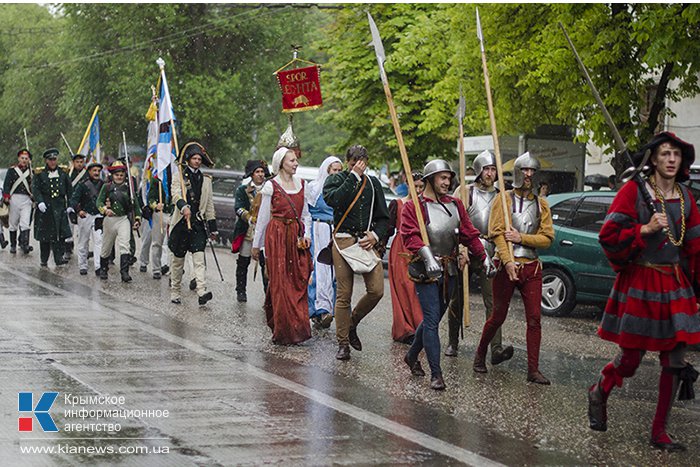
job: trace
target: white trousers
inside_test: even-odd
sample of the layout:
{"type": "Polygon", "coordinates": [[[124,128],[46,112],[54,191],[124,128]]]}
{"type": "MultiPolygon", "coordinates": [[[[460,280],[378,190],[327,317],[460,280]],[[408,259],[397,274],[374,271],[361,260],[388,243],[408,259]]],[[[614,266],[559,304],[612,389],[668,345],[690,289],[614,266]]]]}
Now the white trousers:
{"type": "Polygon", "coordinates": [[[139,261],[141,266],[147,266],[149,263],[149,257],[152,264],[152,271],[160,270],[163,265],[169,265],[170,261],[169,249],[163,249],[163,245],[166,240],[170,221],[170,215],[157,212],[153,212],[152,228],[147,221],[143,222],[141,230],[142,240],[141,249],[139,255],[139,261]],[[161,229],[161,215],[162,217],[162,232],[161,229]]]}
{"type": "MultiPolygon", "coordinates": [[[[206,275],[205,256],[204,252],[189,253],[192,257],[193,273],[197,286],[196,292],[199,297],[203,296],[206,292],[206,275]]],[[[180,292],[186,257],[180,258],[172,255],[171,260],[171,299],[177,299],[181,297],[180,292]]]]}
{"type": "Polygon", "coordinates": [[[32,206],[32,200],[27,194],[14,194],[10,197],[9,210],[9,231],[26,230],[30,230],[30,225],[32,206]]]}
{"type": "Polygon", "coordinates": [[[94,265],[94,269],[100,268],[100,257],[103,239],[103,230],[95,231],[94,226],[96,215],[87,214],[85,218],[78,217],[78,222],[77,226],[78,236],[77,246],[78,264],[80,270],[88,270],[88,256],[90,241],[92,239],[93,250],[94,254],[93,259],[94,265]]]}
{"type": "Polygon", "coordinates": [[[121,255],[126,254],[130,254],[130,236],[131,224],[127,216],[113,216],[104,218],[103,227],[103,241],[101,251],[101,257],[106,258],[110,256],[112,248],[116,245],[116,259],[118,260],[121,255]]]}
{"type": "Polygon", "coordinates": [[[328,245],[331,239],[331,226],[326,223],[315,221],[312,224],[314,244],[314,250],[313,254],[315,278],[316,278],[316,296],[314,304],[316,311],[321,309],[332,312],[334,308],[335,299],[334,278],[333,266],[319,263],[317,258],[320,251],[328,245]]]}

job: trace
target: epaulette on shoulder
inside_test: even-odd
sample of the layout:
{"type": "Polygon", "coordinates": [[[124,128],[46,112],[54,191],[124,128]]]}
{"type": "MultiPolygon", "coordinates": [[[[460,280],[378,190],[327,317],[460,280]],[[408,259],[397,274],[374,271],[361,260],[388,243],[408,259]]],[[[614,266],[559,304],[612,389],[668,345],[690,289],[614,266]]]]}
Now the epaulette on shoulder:
{"type": "Polygon", "coordinates": [[[45,167],[43,166],[35,168],[34,167],[33,171],[35,175],[39,175],[40,174],[44,171],[45,167]]]}
{"type": "Polygon", "coordinates": [[[59,168],[64,172],[67,174],[69,173],[70,169],[71,168],[65,165],[59,165],[59,168]]]}

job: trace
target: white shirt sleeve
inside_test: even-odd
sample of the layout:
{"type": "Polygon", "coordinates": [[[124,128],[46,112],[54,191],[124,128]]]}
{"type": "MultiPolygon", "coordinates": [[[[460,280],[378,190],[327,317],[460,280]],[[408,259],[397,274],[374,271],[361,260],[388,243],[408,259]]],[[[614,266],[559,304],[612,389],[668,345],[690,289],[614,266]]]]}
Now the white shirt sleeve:
{"type": "Polygon", "coordinates": [[[311,239],[311,234],[312,222],[309,209],[309,205],[305,202],[301,216],[301,220],[304,226],[304,237],[311,239]]]}
{"type": "Polygon", "coordinates": [[[261,203],[257,219],[252,248],[264,248],[264,237],[267,225],[269,224],[271,216],[271,205],[272,187],[271,183],[266,183],[261,191],[261,203]]]}

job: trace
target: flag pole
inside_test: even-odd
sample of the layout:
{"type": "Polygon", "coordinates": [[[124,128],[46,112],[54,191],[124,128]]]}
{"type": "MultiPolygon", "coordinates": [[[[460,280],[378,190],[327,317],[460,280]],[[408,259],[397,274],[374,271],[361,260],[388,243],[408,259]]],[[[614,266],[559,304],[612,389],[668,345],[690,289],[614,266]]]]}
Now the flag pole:
{"type": "MultiPolygon", "coordinates": [[[[179,146],[177,141],[176,130],[172,116],[172,111],[171,113],[170,122],[170,126],[172,133],[173,138],[173,142],[175,146],[175,154],[178,165],[181,165],[181,156],[179,153],[179,146]]],[[[186,201],[186,189],[182,173],[182,170],[178,167],[179,180],[180,182],[182,196],[186,201]]],[[[165,79],[165,73],[164,69],[165,65],[164,59],[160,58],[156,61],[160,68],[161,74],[161,79],[163,83],[167,82],[165,79]]],[[[186,220],[188,230],[192,230],[190,218],[186,220]]]]}
{"type": "MultiPolygon", "coordinates": [[[[478,8],[476,8],[477,36],[480,42],[480,46],[485,85],[486,94],[494,147],[498,180],[500,185],[500,190],[499,195],[503,210],[505,231],[511,230],[511,219],[508,211],[506,198],[505,187],[500,149],[497,130],[488,71],[483,37],[478,8]]],[[[514,258],[513,248],[513,244],[507,241],[510,256],[514,258]]]]}
{"type": "Polygon", "coordinates": [[[86,130],[80,144],[78,148],[78,152],[82,149],[84,144],[88,137],[93,123],[95,118],[97,115],[99,109],[99,105],[97,105],[93,113],[86,130]]]}
{"type": "MultiPolygon", "coordinates": [[[[25,141],[25,147],[29,152],[29,148],[27,134],[26,128],[23,128],[23,132],[25,141]]],[[[29,166],[30,172],[34,173],[33,172],[33,170],[31,160],[31,156],[29,159],[29,166]]]]}

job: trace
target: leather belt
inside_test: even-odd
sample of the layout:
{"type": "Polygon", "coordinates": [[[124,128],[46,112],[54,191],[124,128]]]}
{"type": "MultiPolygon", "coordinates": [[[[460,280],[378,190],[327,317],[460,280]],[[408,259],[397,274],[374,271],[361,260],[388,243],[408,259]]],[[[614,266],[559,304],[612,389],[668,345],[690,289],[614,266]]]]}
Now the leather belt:
{"type": "Polygon", "coordinates": [[[297,219],[293,218],[289,218],[278,216],[272,216],[273,219],[283,223],[283,224],[288,225],[297,222],[297,219]]]}

